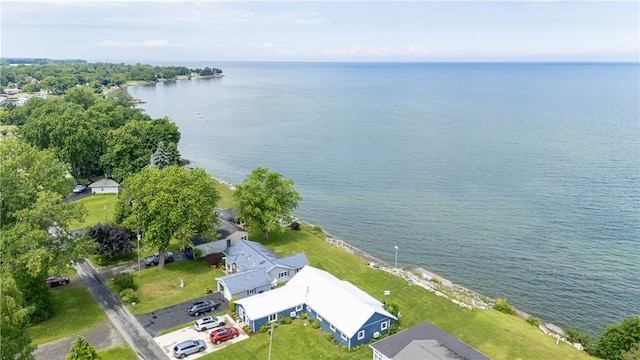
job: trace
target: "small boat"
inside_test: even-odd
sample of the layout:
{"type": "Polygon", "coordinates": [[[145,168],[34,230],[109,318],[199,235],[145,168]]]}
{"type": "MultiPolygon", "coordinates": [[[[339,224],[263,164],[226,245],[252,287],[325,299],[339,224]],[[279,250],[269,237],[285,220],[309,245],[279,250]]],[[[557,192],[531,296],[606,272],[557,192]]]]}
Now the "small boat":
{"type": "Polygon", "coordinates": [[[196,117],[201,118],[203,117],[203,115],[199,113],[196,115],[196,117]]]}

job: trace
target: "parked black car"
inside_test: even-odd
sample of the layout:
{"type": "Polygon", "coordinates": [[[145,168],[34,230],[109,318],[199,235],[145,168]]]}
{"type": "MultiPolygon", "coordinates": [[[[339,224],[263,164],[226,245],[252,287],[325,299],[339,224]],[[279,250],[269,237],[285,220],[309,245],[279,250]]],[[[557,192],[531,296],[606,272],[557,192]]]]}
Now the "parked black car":
{"type": "Polygon", "coordinates": [[[189,315],[193,316],[197,316],[203,313],[204,313],[215,310],[219,305],[212,300],[207,300],[203,301],[197,301],[195,302],[187,308],[189,315]]]}
{"type": "Polygon", "coordinates": [[[48,283],[50,287],[55,287],[67,284],[70,282],[70,278],[63,276],[62,277],[56,276],[50,276],[46,278],[46,282],[48,283]]]}

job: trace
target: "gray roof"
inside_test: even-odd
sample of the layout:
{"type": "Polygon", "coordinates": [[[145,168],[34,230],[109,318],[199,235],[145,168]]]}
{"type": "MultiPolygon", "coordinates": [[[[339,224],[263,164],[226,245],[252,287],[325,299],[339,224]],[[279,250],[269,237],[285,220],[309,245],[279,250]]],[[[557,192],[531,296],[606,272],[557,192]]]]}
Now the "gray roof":
{"type": "Polygon", "coordinates": [[[275,260],[276,264],[285,266],[289,267],[293,269],[301,268],[306,265],[310,265],[304,253],[298,253],[285,258],[275,260]]]}
{"type": "Polygon", "coordinates": [[[90,188],[99,187],[119,187],[120,185],[119,183],[112,179],[106,178],[104,178],[90,184],[89,186],[90,188]]]}
{"type": "Polygon", "coordinates": [[[264,269],[256,269],[247,271],[239,272],[216,278],[216,280],[223,282],[226,287],[233,295],[243,291],[260,287],[271,283],[272,279],[264,269]]]}
{"type": "Polygon", "coordinates": [[[267,270],[273,267],[278,258],[275,254],[259,243],[248,240],[241,240],[226,249],[223,253],[226,255],[228,263],[234,263],[241,267],[241,269],[245,271],[257,268],[265,269],[267,270]]]}
{"type": "Polygon", "coordinates": [[[374,349],[385,355],[387,358],[397,360],[422,359],[447,360],[457,359],[468,360],[489,360],[489,358],[468,345],[435,326],[426,322],[411,328],[403,331],[370,345],[374,349]]]}

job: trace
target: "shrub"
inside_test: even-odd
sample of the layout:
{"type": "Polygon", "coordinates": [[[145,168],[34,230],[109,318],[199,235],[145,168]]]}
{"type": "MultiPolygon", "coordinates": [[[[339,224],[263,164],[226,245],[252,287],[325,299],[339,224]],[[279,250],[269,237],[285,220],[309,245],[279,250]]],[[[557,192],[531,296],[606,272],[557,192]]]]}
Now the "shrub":
{"type": "Polygon", "coordinates": [[[314,321],[311,325],[311,326],[313,329],[317,329],[320,328],[320,323],[318,321],[314,321]]]}
{"type": "Polygon", "coordinates": [[[317,233],[322,233],[322,231],[321,227],[317,226],[314,226],[312,230],[317,233]]]}
{"type": "Polygon", "coordinates": [[[133,289],[129,288],[123,290],[119,293],[120,297],[124,303],[138,302],[139,298],[138,299],[138,294],[133,289]]]}
{"type": "Polygon", "coordinates": [[[135,291],[135,286],[132,273],[124,272],[122,273],[116,274],[112,280],[113,283],[116,288],[117,292],[119,293],[126,289],[134,289],[135,291]]]}
{"type": "Polygon", "coordinates": [[[342,345],[341,347],[341,351],[343,352],[347,352],[348,350],[347,346],[346,345],[342,345]]]}
{"type": "Polygon", "coordinates": [[[262,333],[264,333],[268,331],[270,327],[265,324],[266,325],[262,325],[259,329],[259,332],[262,333]]]}
{"type": "Polygon", "coordinates": [[[223,257],[222,253],[213,253],[205,256],[202,258],[211,266],[217,266],[222,263],[223,257]]]}
{"type": "Polygon", "coordinates": [[[201,257],[202,255],[202,250],[197,248],[193,249],[194,260],[195,259],[197,259],[201,257]]]}
{"type": "Polygon", "coordinates": [[[280,317],[278,320],[279,323],[282,324],[287,325],[292,323],[292,319],[289,317],[280,317]]]}
{"type": "Polygon", "coordinates": [[[239,299],[238,297],[234,297],[230,299],[229,304],[229,309],[232,313],[236,313],[236,306],[235,301],[239,299]]]}
{"type": "Polygon", "coordinates": [[[388,330],[388,334],[391,335],[392,335],[398,332],[400,326],[399,321],[396,321],[389,326],[388,330]]]}
{"type": "Polygon", "coordinates": [[[579,343],[586,349],[590,348],[591,344],[591,338],[586,332],[573,328],[567,328],[563,330],[569,341],[575,343],[579,343]]]}
{"type": "Polygon", "coordinates": [[[540,326],[539,325],[539,319],[537,317],[533,316],[530,316],[526,319],[527,323],[528,323],[536,327],[540,326]]]}
{"type": "Polygon", "coordinates": [[[299,222],[294,221],[294,222],[291,223],[290,227],[292,230],[296,230],[296,231],[301,229],[301,226],[299,222]]]}
{"type": "Polygon", "coordinates": [[[515,311],[507,301],[503,298],[498,298],[493,308],[495,310],[502,312],[506,314],[514,315],[515,311]]]}
{"type": "Polygon", "coordinates": [[[300,315],[300,319],[304,320],[308,319],[308,315],[307,313],[303,313],[300,315]]]}
{"type": "Polygon", "coordinates": [[[329,333],[328,332],[325,336],[325,337],[328,341],[333,342],[335,340],[333,336],[333,334],[329,333]]]}

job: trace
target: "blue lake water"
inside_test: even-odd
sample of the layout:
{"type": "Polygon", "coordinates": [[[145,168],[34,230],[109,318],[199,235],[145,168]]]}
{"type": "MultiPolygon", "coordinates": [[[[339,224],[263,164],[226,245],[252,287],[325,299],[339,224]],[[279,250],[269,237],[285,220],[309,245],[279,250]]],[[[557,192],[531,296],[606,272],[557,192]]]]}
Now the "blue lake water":
{"type": "Polygon", "coordinates": [[[179,150],[196,167],[203,167],[216,177],[238,184],[255,167],[264,166],[293,180],[304,199],[295,214],[387,262],[393,264],[397,245],[399,266],[420,266],[489,297],[504,297],[518,308],[560,326],[573,326],[597,335],[607,325],[640,312],[640,73],[638,64],[507,64],[207,63],[181,64],[190,67],[214,66],[223,69],[225,78],[177,81],[129,88],[130,94],[147,102],[141,106],[152,117],[170,116],[179,127],[182,134],[179,150]]]}

